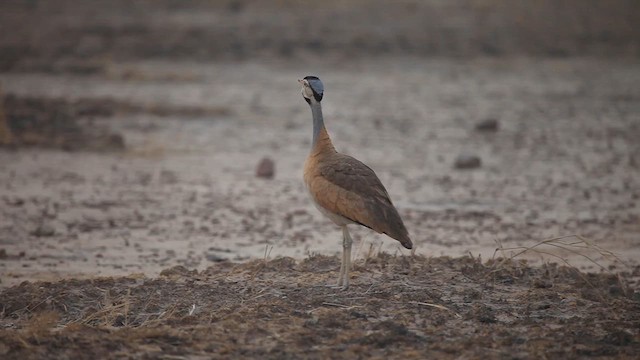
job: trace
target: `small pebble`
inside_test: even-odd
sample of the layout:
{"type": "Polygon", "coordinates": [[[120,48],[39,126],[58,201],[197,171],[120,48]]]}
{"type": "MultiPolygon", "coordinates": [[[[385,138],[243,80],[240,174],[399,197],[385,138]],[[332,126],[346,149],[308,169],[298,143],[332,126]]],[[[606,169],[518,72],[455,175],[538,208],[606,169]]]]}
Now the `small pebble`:
{"type": "Polygon", "coordinates": [[[273,160],[267,157],[264,157],[259,163],[256,169],[256,176],[260,178],[271,179],[274,177],[275,171],[275,165],[273,160]]]}
{"type": "Polygon", "coordinates": [[[457,157],[454,163],[454,167],[457,169],[472,169],[479,168],[481,165],[481,160],[478,156],[465,154],[462,154],[457,157]]]}
{"type": "Polygon", "coordinates": [[[226,259],[222,257],[215,254],[208,253],[204,255],[206,259],[211,262],[222,262],[226,260],[226,259]]]}
{"type": "Polygon", "coordinates": [[[497,131],[499,127],[499,123],[497,119],[493,118],[488,118],[481,121],[476,124],[475,128],[477,131],[486,132],[495,132],[497,131]]]}

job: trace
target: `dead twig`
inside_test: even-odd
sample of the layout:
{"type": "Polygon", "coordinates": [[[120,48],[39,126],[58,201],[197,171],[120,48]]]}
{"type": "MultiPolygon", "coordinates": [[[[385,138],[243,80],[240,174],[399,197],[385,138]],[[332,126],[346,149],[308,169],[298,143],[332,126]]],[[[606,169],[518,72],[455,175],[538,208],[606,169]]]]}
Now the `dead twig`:
{"type": "Polygon", "coordinates": [[[462,316],[456,312],[442,305],[430,303],[414,301],[410,301],[409,303],[419,305],[431,307],[447,311],[451,313],[456,317],[458,318],[462,318],[462,316]]]}
{"type": "Polygon", "coordinates": [[[357,305],[346,305],[337,303],[327,302],[323,302],[322,305],[331,306],[341,308],[347,310],[348,310],[361,307],[363,306],[357,305]]]}

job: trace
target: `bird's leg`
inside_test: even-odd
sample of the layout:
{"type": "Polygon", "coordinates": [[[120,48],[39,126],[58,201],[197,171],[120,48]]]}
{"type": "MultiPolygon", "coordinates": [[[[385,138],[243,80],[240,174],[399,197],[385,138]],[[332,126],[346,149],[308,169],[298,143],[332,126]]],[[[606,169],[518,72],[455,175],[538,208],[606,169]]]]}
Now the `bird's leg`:
{"type": "Polygon", "coordinates": [[[340,275],[338,282],[338,286],[342,286],[344,290],[349,287],[349,283],[350,267],[351,257],[352,239],[349,233],[346,225],[344,225],[342,229],[343,231],[343,255],[341,268],[340,275]]]}
{"type": "Polygon", "coordinates": [[[343,226],[343,250],[342,255],[341,264],[337,285],[337,287],[341,287],[344,285],[343,280],[344,282],[345,266],[345,259],[346,252],[344,246],[344,245],[346,241],[344,237],[344,230],[347,226],[343,226]]]}

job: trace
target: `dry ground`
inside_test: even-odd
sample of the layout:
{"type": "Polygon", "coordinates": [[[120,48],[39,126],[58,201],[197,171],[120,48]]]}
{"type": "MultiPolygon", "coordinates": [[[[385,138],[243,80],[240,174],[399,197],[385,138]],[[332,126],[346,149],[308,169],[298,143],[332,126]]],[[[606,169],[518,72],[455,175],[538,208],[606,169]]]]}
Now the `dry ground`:
{"type": "MultiPolygon", "coordinates": [[[[113,152],[42,150],[25,148],[0,152],[0,240],[7,255],[1,266],[4,287],[28,279],[52,279],[69,276],[113,275],[140,272],[154,274],[175,263],[202,270],[214,261],[283,256],[302,258],[314,253],[333,254],[340,250],[338,229],[319,214],[307,198],[300,175],[311,132],[309,110],[299,95],[295,79],[311,71],[304,66],[254,63],[168,64],[141,62],[113,65],[113,72],[136,71],[144,78],[136,80],[95,76],[28,74],[5,74],[0,77],[6,92],[40,105],[28,108],[56,107],[73,116],[80,129],[102,129],[94,134],[114,134],[126,148],[113,152]],[[255,167],[264,156],[274,158],[277,172],[273,180],[255,178],[255,167]],[[189,80],[155,80],[168,73],[189,74],[189,80]]],[[[586,60],[491,60],[455,61],[408,58],[385,58],[351,65],[350,69],[329,70],[330,65],[317,65],[327,87],[325,110],[328,126],[338,148],[365,161],[377,171],[404,218],[421,255],[472,255],[490,259],[497,247],[532,246],[544,239],[579,233],[590,243],[615,253],[625,262],[634,263],[640,256],[638,244],[640,229],[639,122],[638,65],[621,62],[586,60]],[[483,166],[466,171],[453,168],[458,154],[479,155],[483,166]],[[475,131],[474,124],[487,118],[499,119],[499,130],[490,133],[475,131]]],[[[398,244],[365,229],[355,229],[358,259],[375,250],[401,254],[398,244]]],[[[581,256],[550,245],[537,249],[570,260],[571,264],[586,271],[602,271],[596,264],[581,256]]],[[[621,264],[597,251],[579,250],[604,267],[621,264]]],[[[83,142],[97,146],[105,141],[83,142]]]]}
{"type": "Polygon", "coordinates": [[[472,2],[405,2],[389,10],[381,0],[361,11],[356,1],[315,5],[313,27],[302,21],[310,10],[300,2],[116,1],[79,2],[75,1],[9,1],[0,3],[0,81],[6,113],[16,141],[0,151],[0,358],[230,358],[423,357],[456,358],[637,358],[640,348],[639,268],[640,250],[640,68],[636,58],[521,58],[513,55],[637,54],[637,1],[609,2],[606,9],[569,7],[558,10],[552,1],[530,13],[523,2],[472,2]],[[313,208],[301,183],[300,169],[310,143],[310,116],[295,79],[308,74],[320,75],[326,86],[324,115],[337,147],[373,166],[387,187],[418,247],[414,255],[399,248],[394,242],[363,229],[354,231],[356,247],[353,287],[345,292],[329,288],[338,270],[339,231],[313,208]],[[275,160],[275,179],[255,178],[255,167],[264,156],[275,160]],[[453,167],[458,155],[479,156],[482,166],[465,171],[453,167]],[[425,55],[510,55],[496,58],[429,58],[425,55]],[[497,131],[477,131],[477,123],[497,119],[497,131]],[[556,10],[563,21],[538,14],[556,10]]]}
{"type": "Polygon", "coordinates": [[[596,357],[635,359],[639,352],[640,298],[626,284],[627,275],[585,275],[574,269],[551,265],[535,268],[516,262],[493,262],[485,265],[472,258],[433,258],[381,255],[356,263],[354,285],[347,292],[325,286],[335,278],[336,257],[315,256],[298,262],[288,257],[269,261],[258,260],[239,265],[225,262],[199,272],[177,267],[165,270],[160,278],[153,279],[137,276],[83,280],[65,280],[53,283],[27,283],[5,290],[0,296],[4,311],[0,333],[0,353],[7,358],[266,358],[281,359],[338,357],[359,358],[524,358],[573,358],[596,357]]]}

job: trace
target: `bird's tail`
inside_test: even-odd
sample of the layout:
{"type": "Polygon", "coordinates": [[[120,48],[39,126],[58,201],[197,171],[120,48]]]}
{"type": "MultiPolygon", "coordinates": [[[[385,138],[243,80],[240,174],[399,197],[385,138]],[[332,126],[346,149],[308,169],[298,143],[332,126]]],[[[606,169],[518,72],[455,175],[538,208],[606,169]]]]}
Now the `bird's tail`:
{"type": "Polygon", "coordinates": [[[403,246],[408,249],[412,249],[413,248],[413,244],[411,240],[408,235],[409,234],[404,234],[404,236],[399,239],[397,239],[401,244],[403,246]]]}
{"type": "Polygon", "coordinates": [[[412,249],[413,248],[413,244],[404,225],[403,224],[400,230],[401,231],[389,232],[385,232],[385,235],[386,234],[392,238],[400,242],[402,246],[408,249],[412,249]]]}

